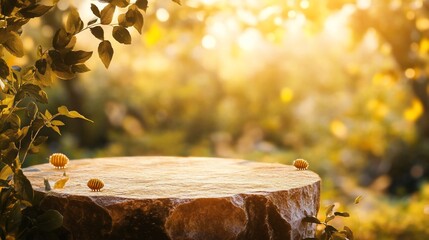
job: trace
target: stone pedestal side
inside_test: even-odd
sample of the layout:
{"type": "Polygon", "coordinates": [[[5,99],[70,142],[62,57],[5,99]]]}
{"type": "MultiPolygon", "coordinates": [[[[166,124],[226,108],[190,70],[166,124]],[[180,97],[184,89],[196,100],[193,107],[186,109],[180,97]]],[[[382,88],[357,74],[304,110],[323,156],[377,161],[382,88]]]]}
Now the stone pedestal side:
{"type": "Polygon", "coordinates": [[[99,239],[192,240],[275,240],[300,239],[313,236],[315,225],[301,222],[302,218],[309,215],[316,215],[319,208],[320,188],[320,177],[309,170],[299,171],[292,166],[270,163],[263,163],[232,159],[207,158],[153,157],[123,157],[72,160],[63,171],[48,164],[37,165],[26,169],[26,174],[36,190],[47,195],[42,203],[42,208],[59,210],[64,216],[64,226],[70,233],[71,238],[80,240],[89,239],[99,239]],[[63,189],[55,189],[45,193],[43,179],[47,177],[53,186],[54,182],[62,177],[64,170],[70,179],[63,189]],[[100,192],[93,192],[85,185],[90,178],[99,178],[106,184],[100,192]]]}

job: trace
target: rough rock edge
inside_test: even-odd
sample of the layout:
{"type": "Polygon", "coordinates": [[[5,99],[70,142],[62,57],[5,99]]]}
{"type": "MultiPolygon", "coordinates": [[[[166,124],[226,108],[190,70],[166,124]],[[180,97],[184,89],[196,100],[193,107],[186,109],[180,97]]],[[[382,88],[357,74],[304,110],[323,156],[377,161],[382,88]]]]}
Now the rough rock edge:
{"type": "MultiPolygon", "coordinates": [[[[130,199],[114,197],[96,197],[78,196],[56,193],[48,193],[42,204],[43,209],[56,209],[64,214],[64,226],[75,235],[70,238],[78,239],[135,239],[133,236],[140,236],[146,239],[166,240],[171,239],[190,239],[188,238],[178,238],[168,235],[169,229],[166,229],[166,223],[179,206],[202,200],[200,199],[130,199]],[[89,228],[88,235],[82,235],[85,227],[89,228]],[[125,210],[129,211],[127,215],[123,214],[125,210]]],[[[303,223],[299,220],[308,215],[316,215],[319,209],[320,187],[320,180],[313,184],[301,188],[269,193],[240,194],[229,197],[207,199],[213,201],[221,199],[239,208],[246,215],[246,221],[243,230],[230,239],[244,240],[251,239],[282,239],[299,239],[313,236],[315,230],[313,224],[303,223]],[[300,208],[304,211],[295,211],[300,208]],[[265,219],[260,219],[262,215],[265,219]]],[[[214,237],[210,239],[221,239],[214,237]]]]}

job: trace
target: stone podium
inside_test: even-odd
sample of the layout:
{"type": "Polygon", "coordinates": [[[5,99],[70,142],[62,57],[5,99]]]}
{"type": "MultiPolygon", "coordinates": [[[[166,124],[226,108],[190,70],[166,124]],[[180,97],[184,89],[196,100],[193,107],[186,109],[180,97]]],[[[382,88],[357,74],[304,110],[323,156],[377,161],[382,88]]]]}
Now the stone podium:
{"type": "Polygon", "coordinates": [[[309,170],[299,171],[292,166],[272,163],[262,163],[235,159],[184,157],[121,157],[72,160],[65,169],[56,169],[50,164],[36,165],[25,169],[25,173],[33,185],[35,190],[46,195],[41,205],[43,209],[56,209],[64,215],[64,226],[70,233],[70,239],[93,239],[196,240],[275,240],[300,239],[314,236],[315,225],[301,222],[302,218],[310,215],[315,216],[319,208],[320,188],[320,177],[309,170]],[[52,186],[55,181],[62,178],[64,171],[70,178],[63,189],[56,189],[46,192],[44,186],[44,178],[48,178],[52,186]],[[85,185],[90,178],[103,179],[105,186],[100,192],[93,192],[85,185]]]}

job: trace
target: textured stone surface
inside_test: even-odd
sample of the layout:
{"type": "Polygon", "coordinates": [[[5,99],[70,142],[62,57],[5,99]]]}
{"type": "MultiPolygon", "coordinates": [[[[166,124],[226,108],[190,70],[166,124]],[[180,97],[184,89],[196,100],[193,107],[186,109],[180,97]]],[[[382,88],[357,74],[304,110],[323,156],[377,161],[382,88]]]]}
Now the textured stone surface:
{"type": "MultiPolygon", "coordinates": [[[[75,160],[70,162],[65,170],[70,178],[64,189],[55,189],[47,194],[42,204],[42,208],[51,208],[59,210],[64,216],[64,225],[73,239],[132,239],[223,240],[233,239],[242,240],[276,240],[299,239],[312,236],[314,229],[312,225],[301,223],[301,219],[308,215],[316,215],[319,207],[320,179],[317,174],[310,171],[297,171],[293,166],[269,163],[261,163],[242,160],[211,158],[144,157],[122,157],[75,160]],[[85,183],[91,178],[98,178],[104,180],[105,186],[101,192],[91,192],[85,183]]],[[[63,170],[54,169],[49,163],[26,168],[26,174],[37,191],[44,192],[43,178],[47,176],[52,184],[62,177],[63,170]]]]}

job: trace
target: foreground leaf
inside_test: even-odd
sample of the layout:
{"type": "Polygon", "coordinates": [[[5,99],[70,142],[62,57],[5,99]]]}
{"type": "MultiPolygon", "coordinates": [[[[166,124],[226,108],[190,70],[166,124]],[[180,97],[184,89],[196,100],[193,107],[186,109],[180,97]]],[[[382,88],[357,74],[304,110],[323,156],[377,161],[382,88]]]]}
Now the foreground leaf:
{"type": "Polygon", "coordinates": [[[148,7],[148,0],[138,0],[135,2],[135,6],[136,4],[138,8],[144,10],[142,11],[146,11],[148,7]]]}
{"type": "Polygon", "coordinates": [[[115,6],[111,4],[107,4],[103,9],[100,14],[101,14],[100,19],[101,24],[108,25],[106,24],[110,24],[113,18],[113,15],[115,11],[115,6]]]}
{"type": "Polygon", "coordinates": [[[60,228],[63,224],[63,217],[59,212],[55,210],[49,209],[44,213],[36,218],[36,226],[42,231],[46,232],[50,232],[58,228],[60,228]]]}
{"type": "Polygon", "coordinates": [[[99,44],[98,49],[99,58],[101,59],[105,67],[108,68],[112,59],[114,52],[114,51],[110,42],[111,41],[105,40],[99,44]]]}
{"type": "Polygon", "coordinates": [[[39,17],[43,15],[50,10],[53,6],[49,6],[43,5],[35,4],[21,9],[19,12],[23,17],[28,18],[32,18],[39,17]]]}
{"type": "Polygon", "coordinates": [[[355,198],[354,203],[355,204],[359,204],[363,197],[360,195],[359,196],[355,198]]]}
{"type": "Polygon", "coordinates": [[[69,14],[65,25],[65,29],[68,33],[75,34],[79,32],[83,29],[83,22],[80,17],[79,13],[76,8],[72,7],[69,11],[69,14]]]}
{"type": "Polygon", "coordinates": [[[127,29],[121,26],[115,26],[113,29],[113,30],[112,34],[115,39],[116,40],[120,43],[125,44],[131,44],[131,36],[127,29]]]}
{"type": "Polygon", "coordinates": [[[5,79],[9,74],[10,73],[9,68],[9,67],[6,62],[3,58],[0,58],[0,78],[1,78],[5,79]]]}
{"type": "Polygon", "coordinates": [[[83,119],[88,121],[93,122],[93,121],[85,117],[76,111],[69,111],[67,107],[66,106],[62,106],[58,108],[58,112],[62,115],[71,118],[78,118],[83,119]]]}
{"type": "Polygon", "coordinates": [[[9,32],[6,37],[6,41],[3,44],[4,47],[13,55],[17,57],[23,57],[24,55],[24,50],[22,41],[20,37],[17,33],[13,32],[9,32]]]}
{"type": "Polygon", "coordinates": [[[101,14],[97,6],[93,4],[91,4],[91,8],[90,6],[92,13],[93,11],[93,14],[99,18],[101,17],[101,14]]]}
{"type": "Polygon", "coordinates": [[[7,180],[13,173],[12,169],[9,166],[2,163],[0,163],[3,166],[0,172],[0,180],[7,180]]]}
{"type": "Polygon", "coordinates": [[[336,216],[349,217],[350,216],[349,213],[345,212],[334,212],[335,217],[336,216]]]}
{"type": "Polygon", "coordinates": [[[16,232],[18,231],[20,224],[21,226],[22,216],[20,204],[21,206],[20,201],[16,201],[11,210],[6,218],[7,219],[6,226],[6,232],[12,232],[10,233],[16,232]]]}
{"type": "Polygon", "coordinates": [[[34,196],[34,192],[31,183],[23,173],[21,169],[19,169],[14,175],[14,186],[15,190],[20,198],[21,199],[30,202],[32,202],[34,196]]]}
{"type": "Polygon", "coordinates": [[[95,27],[91,28],[90,29],[91,33],[97,38],[102,41],[104,40],[104,31],[102,27],[98,26],[95,27]]]}
{"type": "Polygon", "coordinates": [[[311,216],[306,216],[308,217],[304,217],[302,220],[302,222],[306,222],[310,223],[321,224],[320,220],[315,217],[311,216]]]}

